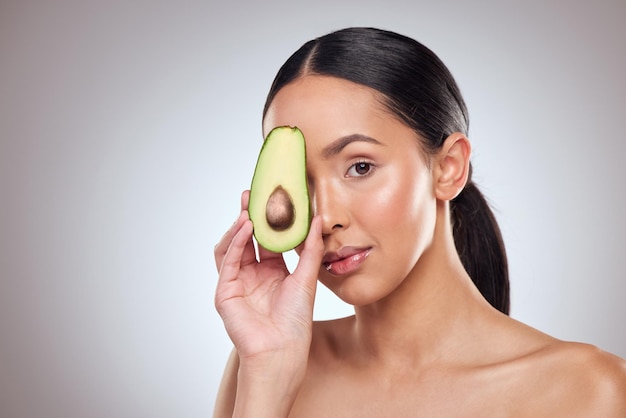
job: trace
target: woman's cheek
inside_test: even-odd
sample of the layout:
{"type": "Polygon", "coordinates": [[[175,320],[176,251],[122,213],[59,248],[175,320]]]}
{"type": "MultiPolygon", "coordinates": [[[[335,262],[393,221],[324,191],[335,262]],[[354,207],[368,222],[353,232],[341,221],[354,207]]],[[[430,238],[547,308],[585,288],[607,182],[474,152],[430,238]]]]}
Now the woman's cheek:
{"type": "Polygon", "coordinates": [[[383,222],[401,223],[405,220],[407,215],[411,215],[415,207],[415,195],[414,184],[405,184],[408,182],[401,180],[397,180],[389,179],[377,186],[374,193],[369,193],[367,200],[367,207],[370,217],[383,222]]]}

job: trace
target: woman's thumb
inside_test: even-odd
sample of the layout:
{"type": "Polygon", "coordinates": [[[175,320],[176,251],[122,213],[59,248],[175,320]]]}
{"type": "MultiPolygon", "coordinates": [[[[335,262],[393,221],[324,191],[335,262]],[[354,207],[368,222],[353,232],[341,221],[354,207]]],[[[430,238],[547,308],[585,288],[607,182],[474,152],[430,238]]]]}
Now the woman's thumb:
{"type": "Polygon", "coordinates": [[[317,216],[312,219],[310,230],[303,247],[294,275],[301,285],[305,286],[306,288],[314,290],[316,285],[318,275],[324,252],[324,245],[321,230],[321,218],[317,216]]]}

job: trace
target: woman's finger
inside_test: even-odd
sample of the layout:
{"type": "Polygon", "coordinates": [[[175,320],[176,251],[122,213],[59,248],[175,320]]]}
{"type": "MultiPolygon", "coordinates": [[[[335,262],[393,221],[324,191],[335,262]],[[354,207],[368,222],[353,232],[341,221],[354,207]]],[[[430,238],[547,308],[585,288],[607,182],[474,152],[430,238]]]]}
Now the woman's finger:
{"type": "Polygon", "coordinates": [[[250,190],[244,190],[241,195],[241,210],[243,211],[247,211],[249,202],[250,190]]]}
{"type": "Polygon", "coordinates": [[[237,279],[242,263],[242,258],[248,244],[251,239],[252,231],[252,224],[250,220],[245,220],[234,236],[223,258],[221,263],[218,267],[220,272],[218,280],[218,289],[227,282],[237,279]]]}
{"type": "MultiPolygon", "coordinates": [[[[224,257],[234,236],[239,230],[245,221],[249,219],[249,216],[247,211],[249,198],[249,190],[242,191],[240,203],[241,212],[238,218],[223,236],[214,249],[214,256],[218,272],[224,257]]],[[[254,244],[251,239],[250,242],[246,247],[244,256],[245,262],[251,262],[256,259],[254,244]]]]}
{"type": "Polygon", "coordinates": [[[230,245],[233,238],[239,231],[243,224],[248,218],[247,214],[242,212],[237,219],[231,226],[216,245],[214,248],[214,256],[217,268],[219,269],[222,263],[224,257],[230,245]]]}
{"type": "Polygon", "coordinates": [[[321,231],[321,217],[315,216],[312,221],[310,230],[305,242],[296,268],[294,274],[299,280],[303,280],[305,287],[314,289],[315,287],[324,252],[324,244],[321,231]]]}

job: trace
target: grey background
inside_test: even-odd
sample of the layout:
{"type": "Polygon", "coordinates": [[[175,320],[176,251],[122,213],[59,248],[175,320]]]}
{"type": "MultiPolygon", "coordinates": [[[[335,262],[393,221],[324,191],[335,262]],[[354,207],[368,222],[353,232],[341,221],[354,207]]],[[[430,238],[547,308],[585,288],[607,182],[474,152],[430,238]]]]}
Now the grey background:
{"type": "MultiPolygon", "coordinates": [[[[512,316],[560,338],[587,342],[626,357],[624,236],[626,232],[624,113],[626,109],[626,24],[626,4],[622,1],[387,1],[247,2],[155,1],[1,0],[0,5],[0,414],[3,418],[50,417],[209,417],[230,343],[212,304],[216,277],[212,248],[237,215],[240,191],[248,187],[261,139],[260,114],[265,94],[278,67],[303,41],[344,26],[367,25],[391,29],[416,38],[435,50],[455,74],[469,105],[476,180],[494,205],[508,248],[511,268],[512,316]]],[[[350,313],[320,286],[315,318],[330,318],[350,313]]]]}

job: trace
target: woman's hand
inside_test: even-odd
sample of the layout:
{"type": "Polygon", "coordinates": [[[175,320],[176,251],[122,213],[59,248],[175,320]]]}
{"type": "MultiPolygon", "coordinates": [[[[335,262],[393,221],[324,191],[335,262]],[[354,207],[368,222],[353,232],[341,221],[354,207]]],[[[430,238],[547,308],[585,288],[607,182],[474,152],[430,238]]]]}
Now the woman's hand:
{"type": "Polygon", "coordinates": [[[236,348],[241,362],[278,355],[292,357],[292,360],[306,361],[311,339],[313,307],[317,278],[324,250],[319,218],[314,218],[294,273],[290,275],[282,255],[258,248],[259,258],[257,262],[252,236],[253,228],[247,212],[249,191],[242,193],[240,216],[215,247],[215,256],[219,277],[215,298],[215,305],[236,348]]]}

